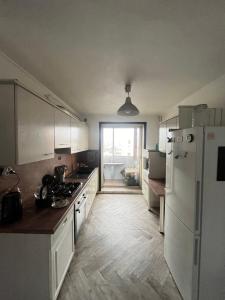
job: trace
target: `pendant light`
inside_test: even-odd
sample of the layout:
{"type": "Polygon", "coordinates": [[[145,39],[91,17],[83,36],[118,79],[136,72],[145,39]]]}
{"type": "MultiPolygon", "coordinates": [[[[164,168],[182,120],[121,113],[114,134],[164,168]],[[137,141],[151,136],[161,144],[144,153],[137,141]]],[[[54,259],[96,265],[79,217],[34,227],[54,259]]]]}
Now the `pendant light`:
{"type": "Polygon", "coordinates": [[[139,114],[139,111],[136,106],[132,104],[131,99],[129,95],[129,94],[131,90],[131,84],[126,84],[125,86],[125,90],[128,94],[127,98],[126,96],[125,104],[124,104],[118,109],[117,114],[123,116],[135,116],[139,114]]]}

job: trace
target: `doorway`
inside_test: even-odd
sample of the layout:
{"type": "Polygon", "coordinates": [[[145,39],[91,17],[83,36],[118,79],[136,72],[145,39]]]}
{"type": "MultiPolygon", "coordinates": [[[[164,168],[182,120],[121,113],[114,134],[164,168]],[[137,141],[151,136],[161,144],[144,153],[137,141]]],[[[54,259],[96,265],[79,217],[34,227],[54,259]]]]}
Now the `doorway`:
{"type": "Polygon", "coordinates": [[[112,123],[102,122],[99,127],[100,131],[100,150],[101,156],[100,173],[100,190],[104,193],[122,193],[141,194],[141,187],[142,163],[141,165],[142,150],[144,146],[146,123],[115,123],[117,122],[112,123]]]}

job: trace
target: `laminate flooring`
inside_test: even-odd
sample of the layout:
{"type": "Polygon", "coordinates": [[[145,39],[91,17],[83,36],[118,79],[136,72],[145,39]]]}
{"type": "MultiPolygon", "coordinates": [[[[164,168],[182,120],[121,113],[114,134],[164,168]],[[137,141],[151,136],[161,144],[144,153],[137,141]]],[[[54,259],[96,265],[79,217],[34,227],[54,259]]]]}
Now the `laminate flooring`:
{"type": "Polygon", "coordinates": [[[137,300],[158,300],[162,299],[169,300],[181,300],[181,297],[169,272],[167,265],[163,256],[163,237],[158,230],[159,221],[157,217],[148,211],[146,203],[142,195],[120,195],[101,194],[97,195],[91,212],[88,219],[81,230],[80,236],[76,245],[76,252],[64,281],[58,300],[137,300]]]}

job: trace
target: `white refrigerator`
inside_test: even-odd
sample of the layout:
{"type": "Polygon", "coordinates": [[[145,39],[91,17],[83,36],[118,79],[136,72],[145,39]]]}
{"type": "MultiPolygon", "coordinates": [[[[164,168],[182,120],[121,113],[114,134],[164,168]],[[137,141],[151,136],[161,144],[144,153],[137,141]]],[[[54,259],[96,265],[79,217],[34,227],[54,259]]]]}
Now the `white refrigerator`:
{"type": "Polygon", "coordinates": [[[184,300],[225,300],[225,127],[197,127],[188,129],[174,131],[172,137],[167,146],[166,173],[165,224],[165,232],[164,255],[172,275],[184,300]]]}

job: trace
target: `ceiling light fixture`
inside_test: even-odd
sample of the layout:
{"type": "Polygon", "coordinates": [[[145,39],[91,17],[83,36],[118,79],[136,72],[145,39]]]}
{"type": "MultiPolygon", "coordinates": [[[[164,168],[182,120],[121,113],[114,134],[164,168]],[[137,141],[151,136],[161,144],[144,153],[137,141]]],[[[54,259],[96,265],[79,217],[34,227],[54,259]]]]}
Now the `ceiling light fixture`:
{"type": "Polygon", "coordinates": [[[136,106],[132,104],[131,99],[129,95],[129,94],[131,90],[131,84],[126,84],[125,86],[125,90],[128,94],[127,98],[126,96],[125,104],[124,104],[118,109],[117,114],[123,116],[135,116],[139,114],[139,111],[136,106]]]}

